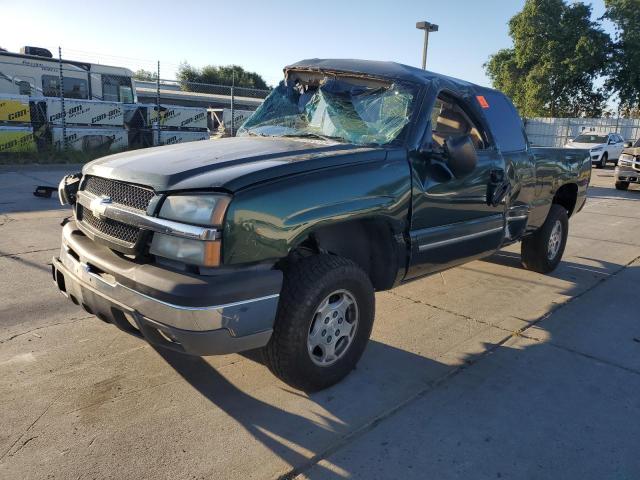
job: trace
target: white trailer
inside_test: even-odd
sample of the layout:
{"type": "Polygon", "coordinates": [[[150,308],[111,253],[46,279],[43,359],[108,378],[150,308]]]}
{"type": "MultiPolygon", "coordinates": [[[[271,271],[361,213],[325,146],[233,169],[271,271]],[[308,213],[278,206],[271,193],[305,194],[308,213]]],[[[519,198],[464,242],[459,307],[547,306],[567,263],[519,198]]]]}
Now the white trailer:
{"type": "Polygon", "coordinates": [[[160,130],[160,139],[158,140],[158,131],[153,131],[153,145],[170,145],[180,143],[192,142],[193,141],[208,140],[210,136],[208,131],[197,131],[175,130],[160,130]]]}
{"type": "MultiPolygon", "coordinates": [[[[115,102],[110,102],[86,100],[65,99],[64,106],[65,113],[64,120],[67,125],[73,124],[77,125],[100,126],[111,126],[124,127],[124,113],[123,104],[115,102]]],[[[46,103],[47,120],[50,124],[61,125],[63,120],[62,102],[56,98],[46,98],[42,100],[46,103]]]]}
{"type": "MultiPolygon", "coordinates": [[[[106,153],[116,152],[124,150],[128,147],[129,143],[127,130],[123,128],[83,128],[80,127],[76,128],[66,128],[66,134],[67,146],[72,150],[88,152],[95,151],[102,151],[106,153]]],[[[52,137],[53,147],[57,150],[62,150],[64,147],[63,127],[52,127],[52,137]]]]}
{"type": "Polygon", "coordinates": [[[125,106],[125,121],[128,126],[132,128],[153,128],[157,121],[162,128],[183,129],[192,129],[207,130],[207,111],[205,108],[191,107],[187,107],[175,105],[160,105],[160,115],[158,120],[157,106],[153,104],[130,104],[125,106]]]}

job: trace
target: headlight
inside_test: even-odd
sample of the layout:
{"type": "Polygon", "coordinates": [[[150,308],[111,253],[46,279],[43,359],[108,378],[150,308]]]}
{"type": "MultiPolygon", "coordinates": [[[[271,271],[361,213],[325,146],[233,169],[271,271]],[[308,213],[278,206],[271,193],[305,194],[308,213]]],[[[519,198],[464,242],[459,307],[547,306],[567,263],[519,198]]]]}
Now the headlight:
{"type": "Polygon", "coordinates": [[[226,209],[230,201],[230,197],[219,195],[181,195],[170,195],[165,199],[158,217],[185,223],[210,226],[222,225],[223,220],[226,209]]]}
{"type": "MultiPolygon", "coordinates": [[[[183,223],[207,226],[222,226],[226,210],[231,200],[230,196],[203,194],[176,194],[167,196],[160,210],[159,217],[165,219],[183,223]]],[[[196,240],[158,233],[154,233],[151,245],[150,252],[154,255],[179,261],[188,264],[211,267],[219,266],[220,262],[221,244],[220,240],[212,241],[196,240]]]]}
{"type": "Polygon", "coordinates": [[[76,174],[70,175],[63,177],[59,184],[58,188],[58,192],[59,200],[61,205],[74,205],[76,201],[76,195],[79,187],[79,183],[82,176],[81,172],[76,174]]]}
{"type": "Polygon", "coordinates": [[[634,160],[634,156],[632,155],[623,153],[623,154],[620,155],[620,160],[632,161],[634,160]]]}
{"type": "Polygon", "coordinates": [[[602,151],[604,147],[600,146],[599,147],[595,147],[591,149],[591,152],[597,152],[602,151]]]}
{"type": "Polygon", "coordinates": [[[194,265],[212,267],[219,266],[220,262],[220,250],[221,244],[219,240],[215,241],[206,241],[187,239],[158,233],[154,233],[151,245],[150,252],[155,255],[194,265]]]}

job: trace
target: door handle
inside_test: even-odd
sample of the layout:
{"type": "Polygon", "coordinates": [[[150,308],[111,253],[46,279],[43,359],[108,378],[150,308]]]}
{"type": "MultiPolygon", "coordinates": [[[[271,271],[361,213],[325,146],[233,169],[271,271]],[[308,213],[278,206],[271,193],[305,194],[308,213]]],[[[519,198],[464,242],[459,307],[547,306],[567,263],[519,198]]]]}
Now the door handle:
{"type": "Polygon", "coordinates": [[[495,169],[490,171],[490,180],[487,186],[487,205],[494,207],[498,206],[511,192],[512,188],[511,184],[505,174],[504,170],[500,169],[495,169]]]}

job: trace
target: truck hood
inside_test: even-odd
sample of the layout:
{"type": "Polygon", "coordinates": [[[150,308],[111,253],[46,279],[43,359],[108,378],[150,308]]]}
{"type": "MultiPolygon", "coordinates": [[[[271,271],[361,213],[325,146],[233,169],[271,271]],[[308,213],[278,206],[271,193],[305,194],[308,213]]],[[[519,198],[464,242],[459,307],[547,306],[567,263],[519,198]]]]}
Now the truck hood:
{"type": "Polygon", "coordinates": [[[623,153],[635,156],[640,156],[640,147],[630,147],[624,149],[623,153]]]}
{"type": "Polygon", "coordinates": [[[83,175],[93,175],[148,186],[159,192],[177,190],[217,188],[234,191],[255,183],[283,176],[335,165],[362,161],[383,159],[385,155],[384,149],[321,141],[270,137],[236,137],[216,140],[202,141],[125,152],[104,157],[88,163],[83,169],[83,175]]]}

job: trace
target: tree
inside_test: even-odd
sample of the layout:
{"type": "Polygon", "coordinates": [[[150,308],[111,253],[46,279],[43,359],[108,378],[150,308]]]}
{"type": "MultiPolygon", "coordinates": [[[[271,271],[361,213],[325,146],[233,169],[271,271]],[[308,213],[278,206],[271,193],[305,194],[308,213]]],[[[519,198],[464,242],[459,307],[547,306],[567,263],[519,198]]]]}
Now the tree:
{"type": "Polygon", "coordinates": [[[146,81],[156,81],[157,79],[157,72],[153,72],[143,69],[139,69],[133,74],[133,78],[137,80],[146,81]]]}
{"type": "Polygon", "coordinates": [[[204,86],[188,84],[195,83],[219,85],[225,85],[229,86],[233,84],[238,87],[242,87],[260,89],[269,89],[268,85],[258,73],[246,71],[241,67],[237,65],[221,66],[208,65],[200,69],[193,67],[185,62],[180,65],[177,76],[182,85],[184,90],[194,90],[203,91],[204,86]]]}
{"type": "Polygon", "coordinates": [[[620,100],[620,109],[627,117],[637,113],[640,109],[640,0],[605,0],[606,12],[604,17],[612,21],[617,29],[609,72],[610,76],[607,82],[608,86],[617,92],[620,100]]]}
{"type": "Polygon", "coordinates": [[[591,21],[591,7],[579,2],[568,4],[563,0],[526,0],[523,10],[514,16],[509,23],[509,31],[514,47],[501,50],[491,56],[484,66],[494,86],[511,97],[523,116],[600,116],[606,105],[608,94],[606,87],[596,87],[596,79],[605,73],[611,42],[610,38],[597,23],[591,21]]]}

